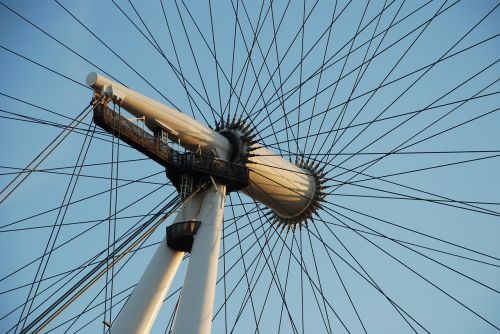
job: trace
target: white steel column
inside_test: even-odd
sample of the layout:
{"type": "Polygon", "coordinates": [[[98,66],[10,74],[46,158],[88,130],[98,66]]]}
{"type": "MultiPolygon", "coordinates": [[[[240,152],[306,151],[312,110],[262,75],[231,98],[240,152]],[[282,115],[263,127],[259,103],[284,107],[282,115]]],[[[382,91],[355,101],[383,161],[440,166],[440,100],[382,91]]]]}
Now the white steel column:
{"type": "MultiPolygon", "coordinates": [[[[154,323],[156,317],[166,296],[184,255],[184,252],[175,251],[167,246],[166,235],[161,242],[136,287],[115,321],[111,329],[111,334],[144,334],[149,333],[154,323]]],[[[200,195],[196,195],[186,203],[188,207],[180,209],[173,223],[183,221],[194,220],[199,213],[202,199],[200,195]]]]}
{"type": "Polygon", "coordinates": [[[178,308],[175,319],[173,334],[209,334],[211,331],[211,327],[217,270],[219,253],[221,233],[223,225],[223,214],[226,194],[226,186],[218,184],[216,188],[212,187],[205,192],[198,220],[202,222],[195,236],[178,308]]]}
{"type": "MultiPolygon", "coordinates": [[[[211,325],[220,240],[226,189],[224,185],[215,185],[200,196],[202,202],[198,219],[201,223],[194,240],[186,275],[174,325],[174,334],[208,334],[211,330],[211,325]]],[[[172,139],[179,140],[179,144],[191,151],[197,151],[206,156],[213,156],[226,161],[234,147],[231,141],[219,132],[215,131],[186,115],[100,75],[91,72],[85,81],[94,90],[97,97],[107,96],[136,117],[144,117],[146,126],[153,132],[160,130],[167,132],[172,139]]],[[[280,218],[293,219],[312,212],[311,208],[318,193],[315,175],[254,143],[247,167],[249,171],[248,178],[249,185],[242,191],[273,210],[280,218]]],[[[177,254],[168,249],[166,253],[156,255],[144,275],[144,280],[132,295],[136,301],[124,315],[120,314],[119,319],[129,317],[141,322],[141,331],[124,324],[119,330],[113,330],[113,334],[132,333],[144,333],[151,328],[151,324],[159,309],[162,297],[166,293],[180,261],[177,254]],[[147,311],[140,311],[143,306],[147,311]]],[[[123,323],[129,323],[126,318],[123,323]]]]}

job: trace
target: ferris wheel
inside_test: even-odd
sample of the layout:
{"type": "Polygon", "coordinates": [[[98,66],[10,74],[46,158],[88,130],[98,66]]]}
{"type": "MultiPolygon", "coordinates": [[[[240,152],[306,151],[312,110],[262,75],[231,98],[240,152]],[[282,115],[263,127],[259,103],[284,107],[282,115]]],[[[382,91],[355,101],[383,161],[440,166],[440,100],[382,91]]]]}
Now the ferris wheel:
{"type": "Polygon", "coordinates": [[[57,0],[38,3],[0,1],[0,54],[3,79],[0,83],[1,150],[0,177],[0,331],[7,333],[312,333],[496,333],[500,331],[500,197],[499,30],[499,2],[386,0],[382,1],[225,1],[189,2],[183,0],[79,2],[57,0]]]}

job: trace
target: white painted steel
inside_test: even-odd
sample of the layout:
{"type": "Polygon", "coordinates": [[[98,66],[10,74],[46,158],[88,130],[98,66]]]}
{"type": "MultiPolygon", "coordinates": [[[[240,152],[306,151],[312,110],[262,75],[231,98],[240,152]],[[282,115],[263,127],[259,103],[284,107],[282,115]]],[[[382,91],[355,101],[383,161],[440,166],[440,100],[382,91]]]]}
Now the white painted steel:
{"type": "MultiPolygon", "coordinates": [[[[179,334],[190,333],[205,334],[210,333],[216,277],[226,189],[224,185],[216,184],[217,191],[210,189],[191,200],[186,218],[181,212],[174,221],[190,220],[197,216],[202,223],[195,237],[174,325],[174,333],[179,334]]],[[[108,94],[119,100],[122,107],[139,119],[144,116],[146,125],[154,131],[159,127],[168,132],[173,140],[179,140],[181,145],[192,152],[200,149],[203,154],[215,153],[224,160],[231,155],[231,144],[225,137],[203,125],[186,115],[95,73],[90,73],[86,81],[99,95],[108,94]]],[[[242,191],[271,208],[283,218],[293,218],[304,212],[308,207],[314,194],[315,186],[314,178],[299,167],[273,154],[264,147],[254,147],[254,156],[247,165],[249,169],[249,186],[242,191]]],[[[112,334],[131,333],[148,333],[151,328],[182,259],[183,253],[174,251],[167,246],[164,238],[129,300],[115,322],[112,329],[112,334]]]]}
{"type": "Polygon", "coordinates": [[[201,124],[187,115],[132,90],[107,78],[92,72],[86,77],[86,83],[96,91],[101,94],[105,92],[113,95],[122,100],[120,106],[138,118],[145,116],[146,120],[146,125],[154,132],[158,127],[168,132],[172,139],[176,141],[180,140],[182,146],[192,151],[196,151],[199,147],[204,154],[211,154],[213,150],[220,157],[225,159],[232,148],[229,141],[225,137],[201,124]]]}
{"type": "Polygon", "coordinates": [[[211,331],[211,326],[215,293],[216,280],[221,234],[223,223],[223,213],[226,194],[225,196],[226,189],[224,185],[217,184],[217,190],[213,186],[205,192],[198,220],[202,222],[196,234],[193,245],[177,311],[175,319],[173,333],[176,334],[209,334],[211,331]]]}
{"type": "Polygon", "coordinates": [[[147,268],[124,307],[113,324],[111,330],[111,334],[144,334],[148,333],[152,327],[166,295],[169,289],[185,253],[172,250],[167,245],[165,237],[161,242],[156,251],[147,268]]]}
{"type": "MultiPolygon", "coordinates": [[[[111,330],[111,334],[144,334],[149,333],[166,296],[176,273],[183,258],[184,252],[175,251],[168,247],[165,236],[161,242],[129,299],[113,324],[111,330]]],[[[181,208],[173,223],[182,221],[195,220],[199,213],[202,200],[200,195],[196,195],[187,203],[187,207],[184,210],[181,208]]]]}
{"type": "MultiPolygon", "coordinates": [[[[188,150],[196,151],[199,145],[203,154],[209,154],[211,150],[215,150],[221,158],[226,159],[231,153],[231,145],[225,137],[205,126],[188,116],[172,108],[167,107],[158,102],[95,73],[90,73],[87,78],[87,84],[100,94],[106,91],[122,100],[121,106],[138,118],[145,116],[147,126],[153,129],[160,126],[171,135],[173,139],[180,138],[180,144],[188,150]]],[[[315,190],[315,182],[313,177],[308,173],[295,165],[260,146],[252,152],[257,156],[250,158],[251,163],[247,165],[250,171],[249,180],[250,184],[243,192],[272,209],[283,218],[292,218],[298,216],[308,208],[315,190]]]]}
{"type": "Polygon", "coordinates": [[[259,146],[252,151],[256,156],[250,158],[250,163],[246,165],[249,167],[249,186],[242,191],[272,209],[283,218],[290,218],[297,217],[307,209],[313,198],[315,190],[315,181],[313,177],[309,172],[304,170],[266,149],[257,145],[253,146],[259,146]]]}

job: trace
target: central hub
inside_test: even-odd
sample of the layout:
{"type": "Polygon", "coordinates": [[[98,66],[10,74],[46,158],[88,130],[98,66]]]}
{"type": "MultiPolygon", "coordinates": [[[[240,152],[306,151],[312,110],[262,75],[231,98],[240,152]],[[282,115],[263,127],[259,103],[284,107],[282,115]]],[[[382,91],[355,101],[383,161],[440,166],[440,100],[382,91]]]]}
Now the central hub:
{"type": "MultiPolygon", "coordinates": [[[[321,207],[321,203],[325,195],[324,176],[323,172],[318,163],[300,156],[296,160],[293,166],[297,168],[294,174],[302,174],[307,176],[311,182],[309,182],[309,190],[313,190],[302,196],[305,204],[300,211],[290,214],[284,210],[280,210],[275,207],[271,206],[271,212],[273,216],[273,221],[284,227],[295,229],[296,227],[307,223],[317,211],[321,207]]],[[[256,135],[253,127],[244,120],[233,118],[231,121],[228,116],[227,120],[222,120],[216,124],[215,131],[227,138],[232,147],[230,157],[231,162],[245,165],[250,162],[249,169],[254,172],[260,161],[264,156],[259,154],[259,147],[254,139],[256,135]]],[[[273,186],[281,187],[285,191],[287,186],[277,183],[273,186]]],[[[251,196],[252,190],[246,188],[246,192],[251,196]]],[[[261,175],[265,178],[268,174],[267,171],[261,175]]],[[[261,164],[261,166],[272,167],[269,165],[261,164]]],[[[292,201],[292,195],[287,200],[292,201]]],[[[268,179],[272,180],[270,173],[268,179]]],[[[281,168],[276,165],[276,169],[281,168]]]]}
{"type": "Polygon", "coordinates": [[[318,208],[319,210],[326,195],[324,191],[328,187],[324,185],[324,179],[325,175],[323,171],[324,167],[320,167],[319,163],[313,160],[307,159],[300,155],[296,160],[295,164],[307,174],[309,174],[314,180],[314,190],[308,204],[302,212],[294,217],[282,217],[279,213],[273,212],[274,216],[274,221],[283,227],[281,228],[286,228],[295,230],[296,227],[307,223],[308,220],[312,220],[314,214],[317,214],[318,208]]]}
{"type": "Polygon", "coordinates": [[[228,139],[232,147],[229,157],[230,161],[239,164],[245,164],[250,156],[250,152],[252,151],[252,141],[255,136],[252,132],[254,132],[250,124],[246,124],[246,121],[241,121],[241,119],[236,120],[233,118],[231,122],[228,117],[227,121],[222,120],[216,124],[215,131],[216,131],[223,136],[228,139]]]}
{"type": "MultiPolygon", "coordinates": [[[[96,96],[106,96],[137,118],[143,119],[145,124],[153,133],[160,130],[167,133],[170,139],[177,142],[191,153],[185,156],[192,163],[206,156],[206,164],[190,164],[194,168],[202,167],[204,172],[223,181],[228,179],[228,172],[243,165],[248,172],[242,189],[236,186],[233,190],[240,190],[257,202],[261,203],[274,212],[275,220],[284,226],[295,227],[307,222],[319,207],[323,196],[322,173],[316,164],[299,159],[295,164],[272,152],[254,140],[256,132],[248,121],[234,120],[220,121],[214,130],[183,113],[145,96],[107,78],[91,73],[87,78],[87,84],[92,87],[96,96]]],[[[145,153],[157,158],[155,146],[145,153]]]]}

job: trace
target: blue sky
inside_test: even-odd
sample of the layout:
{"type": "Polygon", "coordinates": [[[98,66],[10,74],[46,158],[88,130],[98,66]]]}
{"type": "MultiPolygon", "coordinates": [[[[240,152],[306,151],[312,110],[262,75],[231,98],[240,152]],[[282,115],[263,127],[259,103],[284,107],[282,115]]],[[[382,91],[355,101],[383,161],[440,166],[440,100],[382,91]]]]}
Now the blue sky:
{"type": "MultiPolygon", "coordinates": [[[[159,1],[132,2],[140,17],[128,1],[1,1],[33,24],[28,23],[0,5],[0,112],[0,184],[2,189],[62,131],[46,123],[67,124],[87,106],[93,93],[84,84],[88,72],[106,73],[129,87],[177,109],[212,127],[221,113],[247,117],[256,125],[260,142],[287,159],[310,153],[326,168],[330,191],[317,219],[295,234],[275,233],[250,198],[231,193],[226,204],[224,249],[233,249],[219,262],[219,278],[225,269],[232,268],[218,286],[214,310],[222,309],[215,319],[213,333],[222,333],[233,327],[236,332],[254,332],[260,314],[259,333],[277,332],[282,317],[281,332],[337,332],[404,333],[408,332],[457,333],[496,333],[499,326],[499,265],[500,141],[498,104],[499,12],[496,1],[385,1],[338,1],[333,28],[328,30],[334,9],[334,1],[305,1],[306,19],[303,1],[274,1],[271,12],[268,1],[261,3],[231,1],[202,2],[163,1],[166,19],[159,1]],[[408,315],[402,316],[369,281],[374,282],[408,315]],[[301,237],[305,270],[301,277],[299,244],[301,237]],[[404,242],[406,246],[372,234],[376,232],[404,242]],[[284,311],[279,286],[286,291],[287,307],[284,311]],[[224,283],[227,293],[235,289],[224,309],[224,283]],[[381,160],[365,170],[360,166],[382,156],[381,160]],[[81,21],[95,37],[73,18],[64,8],[81,21]],[[244,305],[240,319],[236,321],[240,306],[244,305]],[[401,20],[385,34],[384,29],[401,20]],[[257,25],[257,43],[252,42],[257,25]],[[428,20],[445,9],[427,25],[428,20]],[[51,38],[33,26],[43,29],[51,38]]],[[[110,225],[120,236],[175,191],[160,166],[125,146],[120,146],[118,172],[110,137],[96,129],[73,194],[65,197],[79,153],[93,128],[90,117],[56,149],[35,171],[1,204],[0,329],[7,332],[20,320],[21,309],[4,316],[27,300],[39,260],[9,277],[4,277],[43,254],[53,226],[63,223],[54,246],[70,241],[51,255],[39,291],[57,281],[50,277],[77,267],[107,246],[110,225]],[[119,190],[110,192],[112,172],[119,176],[119,190]],[[105,219],[117,208],[117,223],[105,219]],[[57,210],[65,201],[74,202],[65,210],[57,210]],[[95,224],[94,228],[76,239],[71,239],[95,224]]],[[[130,292],[165,230],[161,228],[145,243],[151,246],[137,252],[113,281],[114,302],[113,319],[122,305],[118,301],[130,292]]],[[[54,321],[54,326],[105,300],[102,280],[54,321]]],[[[104,305],[97,305],[68,329],[71,333],[96,318],[82,333],[102,331],[104,305]]],[[[179,295],[167,299],[152,332],[164,333],[179,295]]],[[[64,287],[56,285],[34,299],[34,315],[41,311],[45,300],[53,301],[64,287]]],[[[182,265],[173,286],[181,286],[186,263],[182,265]]],[[[69,323],[53,331],[64,332],[69,323]]]]}

